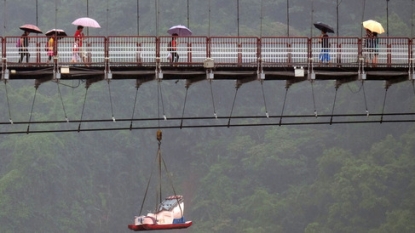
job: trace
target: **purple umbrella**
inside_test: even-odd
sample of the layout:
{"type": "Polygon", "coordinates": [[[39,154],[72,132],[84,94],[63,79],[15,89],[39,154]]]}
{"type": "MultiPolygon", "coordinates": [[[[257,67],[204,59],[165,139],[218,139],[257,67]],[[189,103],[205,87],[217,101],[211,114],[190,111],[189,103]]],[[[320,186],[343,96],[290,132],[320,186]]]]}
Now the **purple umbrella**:
{"type": "Polygon", "coordinates": [[[172,27],[167,31],[170,35],[177,34],[179,36],[190,36],[192,35],[192,31],[185,26],[181,25],[177,25],[172,27]]]}

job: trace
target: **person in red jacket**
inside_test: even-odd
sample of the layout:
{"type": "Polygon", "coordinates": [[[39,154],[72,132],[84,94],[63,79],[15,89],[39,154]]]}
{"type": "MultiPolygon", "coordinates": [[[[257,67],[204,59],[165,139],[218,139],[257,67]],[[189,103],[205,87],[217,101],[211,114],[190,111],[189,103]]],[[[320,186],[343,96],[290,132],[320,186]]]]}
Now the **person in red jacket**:
{"type": "Polygon", "coordinates": [[[76,62],[82,58],[82,59],[85,63],[86,55],[85,50],[84,50],[82,46],[83,46],[84,33],[83,32],[83,26],[78,26],[76,31],[74,35],[74,40],[75,38],[73,49],[73,54],[71,62],[76,62]]]}
{"type": "Polygon", "coordinates": [[[172,39],[170,43],[169,50],[171,54],[171,60],[169,60],[173,63],[174,62],[178,62],[179,56],[177,52],[177,40],[178,34],[173,34],[172,37],[172,39]]]}

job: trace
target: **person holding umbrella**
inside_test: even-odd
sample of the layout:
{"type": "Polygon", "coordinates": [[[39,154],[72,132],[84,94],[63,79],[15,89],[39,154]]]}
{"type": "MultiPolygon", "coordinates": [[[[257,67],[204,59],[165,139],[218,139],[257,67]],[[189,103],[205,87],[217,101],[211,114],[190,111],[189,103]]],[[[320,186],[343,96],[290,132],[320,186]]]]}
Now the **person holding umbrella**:
{"type": "MultiPolygon", "coordinates": [[[[172,36],[172,40],[169,42],[168,51],[170,52],[171,56],[170,62],[172,63],[174,62],[178,62],[179,56],[177,52],[177,38],[178,34],[174,33],[172,36]]],[[[169,56],[170,58],[170,55],[169,56]]]]}
{"type": "Polygon", "coordinates": [[[50,35],[48,38],[46,50],[47,50],[48,59],[47,62],[48,63],[50,62],[54,54],[54,49],[55,45],[56,37],[55,35],[50,35]]]}
{"type": "Polygon", "coordinates": [[[83,40],[84,36],[83,29],[85,27],[81,26],[77,26],[77,29],[74,35],[75,40],[74,43],[73,50],[73,54],[71,62],[78,62],[76,61],[81,60],[80,57],[79,52],[81,52],[82,59],[85,63],[86,57],[86,55],[82,47],[83,40]]]}
{"type": "Polygon", "coordinates": [[[327,31],[327,29],[322,29],[321,32],[320,38],[319,40],[321,44],[321,47],[322,49],[320,54],[319,57],[320,62],[327,63],[330,61],[329,48],[329,41],[327,31]]]}
{"type": "Polygon", "coordinates": [[[21,63],[22,62],[24,57],[26,56],[26,63],[28,63],[29,62],[30,54],[28,51],[29,39],[28,37],[30,33],[29,31],[24,31],[20,38],[19,37],[20,43],[19,51],[20,57],[18,63],[21,63]]]}
{"type": "Polygon", "coordinates": [[[329,48],[329,40],[327,32],[328,33],[334,33],[334,29],[329,25],[322,22],[318,22],[314,23],[314,26],[321,31],[321,35],[320,36],[319,41],[321,44],[321,52],[319,56],[319,61],[322,62],[328,62],[330,61],[329,48]]]}

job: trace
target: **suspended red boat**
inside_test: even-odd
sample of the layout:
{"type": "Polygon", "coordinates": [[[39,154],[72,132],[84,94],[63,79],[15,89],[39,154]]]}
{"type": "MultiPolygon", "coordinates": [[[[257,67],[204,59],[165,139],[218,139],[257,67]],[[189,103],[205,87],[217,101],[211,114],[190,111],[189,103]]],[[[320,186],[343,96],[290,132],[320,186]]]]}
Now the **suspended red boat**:
{"type": "Polygon", "coordinates": [[[150,213],[145,216],[143,215],[135,218],[134,224],[128,225],[128,228],[134,231],[158,230],[181,229],[190,227],[193,221],[185,221],[183,216],[184,212],[184,206],[183,197],[180,195],[168,196],[164,201],[159,204],[158,211],[155,213],[150,213]]]}

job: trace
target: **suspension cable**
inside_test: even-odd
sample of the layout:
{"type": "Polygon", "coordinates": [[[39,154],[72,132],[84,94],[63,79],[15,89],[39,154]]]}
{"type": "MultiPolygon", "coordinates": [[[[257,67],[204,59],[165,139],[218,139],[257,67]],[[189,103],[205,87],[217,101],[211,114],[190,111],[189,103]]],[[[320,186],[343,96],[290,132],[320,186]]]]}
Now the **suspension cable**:
{"type": "Polygon", "coordinates": [[[333,104],[332,109],[330,120],[330,125],[332,124],[333,120],[333,116],[336,102],[338,90],[338,87],[336,87],[335,90],[335,95],[333,104]]]}
{"type": "Polygon", "coordinates": [[[134,117],[136,105],[138,93],[138,87],[136,88],[136,92],[135,99],[133,109],[131,120],[130,127],[130,131],[132,127],[132,124],[134,117]]]}
{"type": "Polygon", "coordinates": [[[183,120],[185,109],[186,104],[187,100],[188,90],[188,85],[186,88],[184,103],[182,112],[182,116],[180,125],[180,129],[181,129],[183,124],[183,120]]]}
{"type": "Polygon", "coordinates": [[[33,112],[34,105],[36,97],[37,92],[37,88],[35,88],[35,92],[33,100],[30,114],[29,121],[27,128],[27,129],[26,133],[28,134],[29,132],[30,124],[33,112]]]}
{"type": "Polygon", "coordinates": [[[386,100],[388,88],[386,88],[385,91],[383,103],[381,116],[380,123],[384,122],[383,121],[383,119],[384,113],[383,115],[384,112],[386,100]]]}
{"type": "Polygon", "coordinates": [[[365,93],[364,82],[362,79],[361,85],[363,92],[365,105],[366,113],[367,117],[369,117],[369,114],[366,95],[365,93]]]}
{"type": "Polygon", "coordinates": [[[316,108],[315,98],[314,87],[314,80],[311,80],[310,82],[312,89],[312,96],[313,100],[314,114],[317,119],[318,116],[316,108]]]}
{"type": "MultiPolygon", "coordinates": [[[[215,109],[215,105],[213,93],[212,82],[211,78],[209,81],[210,87],[211,96],[213,107],[214,114],[215,118],[217,118],[217,114],[215,109]]],[[[415,93],[415,88],[414,91],[415,93]]]]}
{"type": "Polygon", "coordinates": [[[57,85],[59,94],[63,109],[65,117],[66,122],[70,123],[69,122],[66,112],[62,96],[59,84],[59,80],[57,80],[57,83],[56,81],[57,85]]]}
{"type": "Polygon", "coordinates": [[[8,111],[9,117],[9,121],[12,125],[13,123],[13,121],[11,115],[10,103],[8,94],[7,81],[8,80],[4,80],[5,86],[6,95],[7,101],[8,111]]]}
{"type": "Polygon", "coordinates": [[[232,106],[231,109],[230,115],[228,119],[228,127],[230,126],[230,122],[231,120],[234,107],[236,99],[236,97],[239,89],[237,86],[235,93],[232,106]]]}
{"type": "Polygon", "coordinates": [[[167,120],[167,118],[165,114],[164,104],[162,90],[161,84],[161,80],[159,80],[158,83],[158,88],[160,99],[160,100],[162,107],[162,111],[164,120],[167,120]]]}
{"type": "Polygon", "coordinates": [[[81,120],[79,123],[78,128],[78,132],[80,131],[82,120],[85,106],[88,90],[89,88],[87,86],[84,97],[84,101],[82,109],[81,116],[80,120],[81,120]]]}
{"type": "Polygon", "coordinates": [[[288,90],[290,88],[286,87],[286,91],[285,93],[283,105],[281,113],[279,122],[279,126],[281,126],[283,114],[284,112],[286,101],[288,90]]]}
{"type": "Polygon", "coordinates": [[[110,102],[111,109],[112,119],[114,123],[115,121],[115,119],[113,109],[112,98],[110,84],[110,80],[106,81],[108,82],[108,87],[110,102]]]}
{"type": "Polygon", "coordinates": [[[269,118],[269,115],[267,109],[265,94],[263,84],[263,80],[260,80],[261,85],[262,93],[264,104],[266,117],[269,118]]]}

